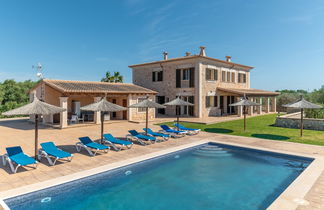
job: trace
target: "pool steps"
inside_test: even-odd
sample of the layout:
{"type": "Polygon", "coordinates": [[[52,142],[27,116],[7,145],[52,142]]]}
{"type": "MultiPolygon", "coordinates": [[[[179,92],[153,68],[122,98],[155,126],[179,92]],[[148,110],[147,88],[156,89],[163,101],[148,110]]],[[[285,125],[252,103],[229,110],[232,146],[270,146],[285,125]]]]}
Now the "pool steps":
{"type": "Polygon", "coordinates": [[[215,145],[207,145],[202,147],[201,147],[193,152],[194,155],[208,157],[228,157],[232,156],[232,154],[222,148],[219,147],[215,145]]]}

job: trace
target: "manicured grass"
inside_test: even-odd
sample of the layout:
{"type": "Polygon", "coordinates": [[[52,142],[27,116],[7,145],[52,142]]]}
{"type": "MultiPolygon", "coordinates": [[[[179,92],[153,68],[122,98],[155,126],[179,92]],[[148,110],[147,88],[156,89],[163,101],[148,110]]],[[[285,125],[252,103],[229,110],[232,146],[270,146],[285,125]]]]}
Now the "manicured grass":
{"type": "MultiPolygon", "coordinates": [[[[232,135],[252,137],[275,140],[284,141],[295,142],[309,144],[320,145],[324,145],[324,131],[304,130],[304,135],[301,139],[299,129],[295,129],[275,127],[273,125],[275,122],[276,114],[270,114],[272,115],[267,115],[252,117],[247,119],[247,129],[244,133],[243,128],[243,119],[207,125],[192,123],[180,123],[188,127],[195,128],[199,128],[207,132],[219,133],[232,135]]],[[[165,123],[172,126],[173,122],[165,123]]]]}

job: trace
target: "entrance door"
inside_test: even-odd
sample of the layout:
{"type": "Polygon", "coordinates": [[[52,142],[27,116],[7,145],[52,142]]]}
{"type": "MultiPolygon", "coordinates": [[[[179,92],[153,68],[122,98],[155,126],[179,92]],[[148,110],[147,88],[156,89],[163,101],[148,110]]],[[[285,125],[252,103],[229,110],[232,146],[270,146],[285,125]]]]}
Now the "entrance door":
{"type": "MultiPolygon", "coordinates": [[[[157,96],[156,99],[157,103],[162,104],[166,103],[165,102],[165,96],[157,96]]],[[[162,109],[157,109],[157,113],[160,114],[165,114],[165,108],[160,108],[162,109]]]]}
{"type": "MultiPolygon", "coordinates": [[[[123,112],[123,120],[127,120],[127,110],[126,110],[124,111],[123,112]]],[[[123,99],[122,105],[123,107],[127,107],[127,100],[125,99],[123,99]]]]}
{"type": "MultiPolygon", "coordinates": [[[[181,106],[181,115],[188,116],[194,116],[194,106],[181,106]]],[[[190,103],[194,103],[194,96],[184,96],[183,95],[182,100],[186,101],[190,103]]]]}

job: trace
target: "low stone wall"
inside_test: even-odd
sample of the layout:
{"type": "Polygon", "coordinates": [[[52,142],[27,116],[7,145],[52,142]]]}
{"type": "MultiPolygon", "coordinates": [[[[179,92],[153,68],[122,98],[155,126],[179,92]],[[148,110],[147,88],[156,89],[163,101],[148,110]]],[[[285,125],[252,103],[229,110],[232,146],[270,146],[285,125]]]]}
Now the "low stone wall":
{"type": "MultiPolygon", "coordinates": [[[[295,113],[286,115],[284,115],[276,118],[275,126],[279,127],[292,128],[300,128],[300,113],[295,113]]],[[[324,131],[324,119],[320,119],[304,118],[304,129],[315,130],[324,131]]]]}

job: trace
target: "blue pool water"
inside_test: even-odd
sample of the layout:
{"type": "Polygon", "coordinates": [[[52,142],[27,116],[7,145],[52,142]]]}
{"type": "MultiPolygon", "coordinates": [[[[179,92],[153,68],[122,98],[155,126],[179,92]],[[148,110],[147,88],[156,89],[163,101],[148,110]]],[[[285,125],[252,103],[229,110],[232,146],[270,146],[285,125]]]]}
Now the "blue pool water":
{"type": "Polygon", "coordinates": [[[128,209],[137,210],[154,209],[175,209],[179,210],[202,209],[264,209],[270,205],[305,168],[311,163],[312,159],[242,148],[219,144],[210,143],[191,148],[113,170],[36,192],[5,200],[6,204],[12,209],[47,209],[128,209]]]}

